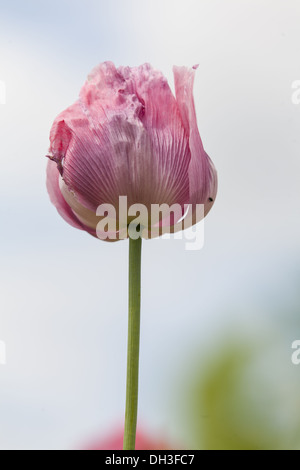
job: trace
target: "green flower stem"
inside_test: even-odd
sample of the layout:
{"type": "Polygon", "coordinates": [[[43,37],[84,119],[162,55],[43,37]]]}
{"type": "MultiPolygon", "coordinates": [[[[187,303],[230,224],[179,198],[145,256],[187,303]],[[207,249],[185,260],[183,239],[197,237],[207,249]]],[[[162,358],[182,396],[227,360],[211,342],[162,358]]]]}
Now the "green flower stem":
{"type": "Polygon", "coordinates": [[[126,408],[125,413],[125,424],[123,450],[134,450],[135,447],[137,419],[138,399],[139,354],[140,332],[140,325],[141,271],[141,254],[142,240],[140,237],[136,240],[129,238],[129,301],[128,324],[128,339],[127,362],[126,408]]]}

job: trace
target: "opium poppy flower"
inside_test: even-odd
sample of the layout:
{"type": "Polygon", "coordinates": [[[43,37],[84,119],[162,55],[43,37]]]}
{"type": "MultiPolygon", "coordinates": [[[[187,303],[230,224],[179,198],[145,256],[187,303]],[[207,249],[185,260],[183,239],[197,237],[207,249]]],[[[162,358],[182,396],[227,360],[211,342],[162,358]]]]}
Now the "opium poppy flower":
{"type": "Polygon", "coordinates": [[[197,222],[207,214],[214,202],[217,190],[217,178],[215,169],[204,149],[198,130],[193,95],[193,84],[196,67],[174,67],[175,90],[176,98],[172,93],[165,76],[147,64],[137,67],[117,67],[109,61],[95,67],[82,88],[78,100],[55,119],[50,135],[50,145],[47,175],[47,185],[51,200],[60,214],[69,224],[104,239],[115,240],[128,237],[127,228],[135,214],[127,212],[128,207],[139,208],[133,205],[142,205],[146,211],[139,222],[145,238],[151,237],[151,229],[158,225],[167,227],[164,231],[172,232],[178,230],[178,223],[189,208],[189,226],[197,222]],[[174,208],[167,222],[154,216],[150,209],[163,205],[174,208]],[[125,217],[120,212],[120,197],[126,197],[125,217]],[[106,210],[109,205],[116,211],[111,215],[106,210]],[[99,224],[106,215],[108,226],[99,224]],[[203,211],[196,212],[197,206],[202,205],[203,211]],[[109,220],[113,225],[110,230],[109,220]]]}
{"type": "Polygon", "coordinates": [[[193,85],[196,67],[174,67],[175,91],[174,97],[164,75],[147,64],[137,67],[116,67],[110,62],[104,62],[94,69],[81,90],[78,100],[55,119],[50,134],[49,160],[47,170],[47,187],[51,200],[62,217],[71,225],[104,240],[115,241],[129,237],[129,310],[126,403],[124,441],[124,450],[135,449],[138,397],[141,261],[141,238],[152,238],[167,232],[172,233],[195,224],[207,214],[213,205],[217,191],[217,177],[215,169],[203,146],[198,130],[193,95],[193,85]]]}

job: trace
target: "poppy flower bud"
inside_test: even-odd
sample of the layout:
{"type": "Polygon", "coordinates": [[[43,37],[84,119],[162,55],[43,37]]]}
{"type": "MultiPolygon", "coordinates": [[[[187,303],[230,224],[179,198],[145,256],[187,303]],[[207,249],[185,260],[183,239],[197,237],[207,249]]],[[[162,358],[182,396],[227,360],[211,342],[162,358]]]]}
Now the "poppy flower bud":
{"type": "Polygon", "coordinates": [[[205,151],[198,130],[193,95],[193,83],[196,68],[174,67],[175,97],[162,73],[153,69],[148,63],[138,67],[116,67],[112,62],[104,62],[94,69],[81,90],[79,99],[56,118],[51,130],[47,172],[47,186],[50,198],[60,214],[68,223],[99,238],[110,241],[127,238],[129,224],[134,223],[139,226],[143,237],[150,238],[157,235],[157,229],[172,233],[182,228],[182,221],[187,221],[184,228],[196,223],[208,213],[214,202],[217,191],[217,177],[215,168],[205,151]],[[199,204],[203,210],[196,211],[199,204]]]}

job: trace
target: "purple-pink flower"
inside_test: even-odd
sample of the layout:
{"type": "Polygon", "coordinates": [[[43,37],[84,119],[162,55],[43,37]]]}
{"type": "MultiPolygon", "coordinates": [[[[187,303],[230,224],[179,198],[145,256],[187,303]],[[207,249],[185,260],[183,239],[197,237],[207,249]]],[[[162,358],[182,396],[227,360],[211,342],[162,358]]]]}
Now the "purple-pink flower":
{"type": "MultiPolygon", "coordinates": [[[[55,119],[50,135],[49,159],[47,170],[47,187],[51,200],[62,217],[70,224],[95,236],[97,225],[101,217],[96,215],[97,208],[102,204],[111,204],[118,212],[119,196],[127,196],[128,205],[143,204],[150,212],[151,204],[179,204],[182,211],[173,218],[169,232],[184,213],[186,205],[190,205],[194,223],[199,221],[195,208],[197,204],[204,204],[204,216],[208,213],[214,202],[217,191],[217,177],[215,168],[205,151],[198,130],[193,95],[193,82],[196,68],[174,67],[175,97],[172,93],[166,78],[149,64],[136,67],[117,67],[109,61],[95,67],[82,88],[78,100],[55,119]]],[[[117,224],[116,240],[122,227],[117,224]]]]}

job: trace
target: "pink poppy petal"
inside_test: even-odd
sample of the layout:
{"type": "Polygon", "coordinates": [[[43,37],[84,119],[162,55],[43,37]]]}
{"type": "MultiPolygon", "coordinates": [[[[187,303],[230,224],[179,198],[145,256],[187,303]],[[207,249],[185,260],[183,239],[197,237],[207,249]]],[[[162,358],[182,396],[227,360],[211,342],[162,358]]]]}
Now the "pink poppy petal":
{"type": "Polygon", "coordinates": [[[70,207],[66,202],[61,193],[59,186],[59,172],[57,166],[55,162],[49,160],[47,166],[47,188],[51,201],[63,219],[67,222],[72,226],[81,230],[85,230],[85,227],[80,222],[74,214],[70,207]]]}
{"type": "Polygon", "coordinates": [[[213,164],[204,149],[197,126],[197,121],[193,95],[193,86],[196,67],[191,68],[174,66],[173,70],[174,74],[176,97],[178,105],[184,126],[189,135],[189,143],[191,154],[191,160],[189,168],[190,203],[195,204],[204,204],[205,214],[209,211],[215,199],[217,191],[217,174],[213,164]]]}
{"type": "Polygon", "coordinates": [[[147,64],[137,68],[121,67],[117,70],[112,63],[108,62],[96,67],[83,87],[80,94],[81,115],[85,121],[85,125],[81,126],[81,121],[77,119],[78,105],[76,109],[76,120],[71,115],[63,117],[65,123],[72,132],[74,137],[69,143],[64,162],[64,178],[69,187],[75,191],[84,206],[94,210],[100,203],[117,204],[116,196],[127,195],[130,204],[138,202],[148,206],[152,203],[185,203],[188,199],[188,168],[190,157],[187,135],[181,121],[176,102],[166,81],[160,72],[155,71],[147,64]]]}
{"type": "Polygon", "coordinates": [[[189,189],[188,180],[188,169],[191,157],[188,142],[188,136],[182,123],[176,100],[172,92],[166,79],[161,72],[154,69],[150,64],[147,63],[141,66],[133,68],[125,67],[119,69],[127,80],[131,85],[143,106],[143,109],[139,116],[148,134],[152,144],[153,164],[157,164],[157,170],[156,179],[160,179],[161,185],[160,192],[157,199],[162,202],[185,204],[188,200],[189,189]]]}
{"type": "MultiPolygon", "coordinates": [[[[78,229],[86,231],[91,235],[98,239],[97,234],[95,229],[81,222],[63,196],[60,189],[59,182],[60,175],[56,165],[53,161],[49,160],[47,167],[47,188],[49,195],[51,201],[56,208],[61,217],[72,226],[78,229]]],[[[119,241],[119,236],[117,233],[117,237],[115,240],[111,239],[105,239],[104,241],[119,241]]]]}

